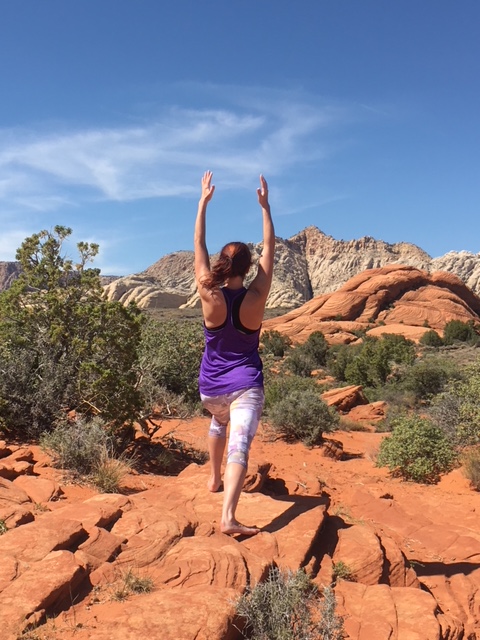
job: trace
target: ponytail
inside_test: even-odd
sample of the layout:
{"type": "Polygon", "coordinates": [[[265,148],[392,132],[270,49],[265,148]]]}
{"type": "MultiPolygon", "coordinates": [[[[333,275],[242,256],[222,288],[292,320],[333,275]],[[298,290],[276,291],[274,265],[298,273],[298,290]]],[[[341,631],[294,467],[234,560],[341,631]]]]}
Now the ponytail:
{"type": "Polygon", "coordinates": [[[246,244],[239,242],[232,242],[223,247],[218,258],[207,276],[201,282],[202,286],[209,290],[217,288],[223,285],[228,278],[238,276],[245,277],[252,263],[252,259],[250,250],[246,244]]]}

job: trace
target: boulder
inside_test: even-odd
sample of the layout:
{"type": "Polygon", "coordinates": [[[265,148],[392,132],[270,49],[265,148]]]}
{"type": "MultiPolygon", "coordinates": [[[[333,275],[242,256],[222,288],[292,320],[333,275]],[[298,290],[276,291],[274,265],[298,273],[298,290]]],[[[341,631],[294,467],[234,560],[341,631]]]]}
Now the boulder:
{"type": "Polygon", "coordinates": [[[321,394],[322,400],[330,407],[335,407],[340,412],[345,413],[357,405],[366,405],[368,402],[363,393],[361,385],[351,385],[326,391],[321,394]]]}

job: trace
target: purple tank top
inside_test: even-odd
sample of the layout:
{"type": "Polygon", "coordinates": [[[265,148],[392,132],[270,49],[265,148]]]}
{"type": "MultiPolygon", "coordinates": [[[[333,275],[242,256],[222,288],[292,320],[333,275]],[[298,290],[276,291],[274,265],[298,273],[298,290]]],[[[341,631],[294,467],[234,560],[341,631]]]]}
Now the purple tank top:
{"type": "Polygon", "coordinates": [[[227,309],[226,321],[219,328],[209,329],[204,326],[205,348],[200,368],[199,383],[200,392],[208,396],[216,396],[237,391],[243,388],[263,387],[262,363],[258,352],[260,329],[254,331],[246,330],[241,326],[238,316],[239,307],[247,291],[244,287],[233,291],[225,287],[221,289],[225,298],[227,309]]]}

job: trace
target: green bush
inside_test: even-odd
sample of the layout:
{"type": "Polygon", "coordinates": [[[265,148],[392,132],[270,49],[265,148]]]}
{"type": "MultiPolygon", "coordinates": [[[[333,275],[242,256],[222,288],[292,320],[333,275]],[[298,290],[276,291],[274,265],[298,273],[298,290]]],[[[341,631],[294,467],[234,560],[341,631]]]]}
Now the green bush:
{"type": "Polygon", "coordinates": [[[25,240],[16,255],[23,272],[8,290],[0,294],[0,421],[4,429],[24,435],[35,435],[52,428],[59,413],[73,409],[86,416],[100,415],[105,421],[118,426],[134,418],[140,407],[140,399],[136,386],[137,349],[140,339],[141,314],[134,306],[127,307],[104,299],[98,270],[85,267],[97,255],[98,245],[78,242],[79,262],[75,264],[62,255],[62,244],[71,233],[70,229],[58,225],[53,232],[43,231],[25,240]]]}
{"type": "Polygon", "coordinates": [[[266,391],[267,400],[266,405],[267,419],[270,426],[275,433],[290,441],[301,440],[307,447],[322,443],[323,433],[333,431],[338,425],[339,417],[335,410],[329,408],[323,401],[320,396],[318,387],[313,380],[304,380],[313,384],[302,384],[302,379],[294,376],[286,377],[278,381],[266,391]]]}
{"type": "Polygon", "coordinates": [[[269,330],[262,333],[261,338],[261,342],[263,350],[263,353],[268,354],[270,353],[276,357],[283,357],[292,345],[291,339],[287,336],[275,330],[269,330]]]}
{"type": "Polygon", "coordinates": [[[438,333],[434,330],[431,330],[424,333],[420,338],[419,343],[424,346],[437,347],[443,346],[444,342],[438,333]]]}
{"type": "Polygon", "coordinates": [[[459,320],[452,320],[447,322],[444,328],[444,333],[443,340],[445,345],[451,345],[457,342],[466,342],[470,344],[480,344],[480,337],[475,330],[472,322],[463,322],[459,320]]]}
{"type": "Polygon", "coordinates": [[[464,379],[451,383],[446,390],[433,400],[431,411],[432,418],[448,435],[456,445],[463,447],[480,444],[480,361],[464,369],[464,379]]]}
{"type": "Polygon", "coordinates": [[[311,356],[317,367],[324,366],[326,363],[326,358],[328,353],[329,347],[328,343],[324,335],[321,331],[315,331],[310,334],[308,338],[302,346],[304,352],[311,356]]]}
{"type": "Polygon", "coordinates": [[[204,347],[204,340],[201,322],[172,320],[160,321],[147,317],[143,327],[141,342],[139,348],[139,366],[141,374],[141,382],[139,388],[145,406],[156,402],[156,395],[161,398],[165,389],[178,396],[179,404],[187,402],[191,407],[199,403],[198,380],[199,369],[204,347]]]}
{"type": "Polygon", "coordinates": [[[353,359],[346,364],[344,372],[345,381],[367,387],[374,387],[384,385],[396,365],[405,364],[413,364],[416,357],[415,347],[414,343],[400,335],[386,334],[381,339],[367,337],[356,351],[353,359]]]}
{"type": "Polygon", "coordinates": [[[285,368],[295,376],[298,376],[308,378],[317,367],[315,362],[311,355],[304,350],[300,346],[291,350],[289,355],[285,363],[285,368]]]}
{"type": "Polygon", "coordinates": [[[306,377],[310,376],[312,371],[325,365],[326,363],[329,346],[322,332],[314,331],[304,343],[293,348],[290,352],[285,364],[286,368],[295,375],[306,377]]]}
{"type": "Polygon", "coordinates": [[[448,382],[459,377],[458,369],[451,360],[434,356],[430,357],[427,356],[416,362],[410,367],[406,369],[402,377],[402,383],[405,389],[414,393],[417,400],[429,400],[442,391],[448,382]]]}
{"type": "Polygon", "coordinates": [[[264,408],[267,414],[272,407],[291,393],[297,391],[301,393],[308,391],[319,392],[319,386],[313,378],[308,378],[292,375],[277,374],[268,376],[265,382],[265,403],[264,408]]]}
{"type": "Polygon", "coordinates": [[[329,373],[338,380],[342,382],[346,382],[346,371],[347,367],[357,356],[361,350],[361,345],[333,345],[330,349],[327,355],[326,363],[329,373]]]}
{"type": "Polygon", "coordinates": [[[442,429],[433,424],[430,420],[413,415],[399,417],[393,424],[392,434],[384,439],[381,443],[376,466],[387,466],[393,474],[416,482],[429,483],[438,481],[440,474],[448,471],[452,468],[456,458],[456,451],[442,429]]]}

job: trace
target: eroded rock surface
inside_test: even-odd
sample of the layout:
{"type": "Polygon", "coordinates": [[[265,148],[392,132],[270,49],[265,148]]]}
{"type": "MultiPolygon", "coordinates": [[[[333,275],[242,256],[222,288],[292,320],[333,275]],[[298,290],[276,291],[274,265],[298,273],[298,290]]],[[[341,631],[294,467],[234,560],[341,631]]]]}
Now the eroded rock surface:
{"type": "Polygon", "coordinates": [[[313,331],[322,331],[330,343],[339,343],[338,334],[351,336],[342,342],[351,342],[356,339],[360,328],[370,335],[380,335],[384,333],[399,333],[416,341],[429,329],[437,330],[441,334],[446,323],[451,320],[480,322],[480,299],[454,275],[443,272],[429,273],[413,267],[401,265],[390,265],[382,268],[365,271],[353,277],[334,293],[321,295],[285,315],[265,321],[263,325],[264,330],[276,330],[289,336],[295,341],[303,342],[313,331]]]}
{"type": "MultiPolygon", "coordinates": [[[[356,463],[349,444],[354,437],[370,438],[377,443],[379,434],[347,434],[342,437],[346,461],[322,457],[322,450],[283,444],[258,443],[263,455],[251,460],[250,492],[261,475],[265,492],[242,493],[237,516],[244,522],[261,527],[261,533],[251,538],[225,536],[217,528],[223,495],[206,491],[207,468],[192,464],[176,477],[152,476],[153,487],[143,486],[150,476],[136,480],[137,489],[126,494],[96,495],[74,502],[67,500],[58,482],[48,478],[46,461],[37,462],[37,450],[2,444],[1,451],[29,459],[36,473],[11,480],[0,479],[0,507],[5,510],[22,508],[31,515],[30,523],[8,521],[9,530],[0,537],[0,621],[4,640],[15,640],[33,624],[38,638],[60,639],[113,638],[129,640],[140,637],[222,640],[237,640],[241,637],[236,625],[234,601],[248,586],[264,579],[273,565],[294,570],[304,566],[321,589],[337,577],[335,587],[339,613],[344,616],[349,639],[378,640],[413,638],[424,640],[474,640],[480,626],[480,537],[475,503],[480,508],[476,494],[472,494],[472,508],[461,520],[454,515],[458,499],[432,486],[433,498],[397,499],[401,492],[415,492],[413,485],[390,480],[388,491],[380,478],[345,470],[356,463]],[[152,592],[122,595],[129,574],[152,581],[152,592]],[[303,463],[297,463],[295,473],[280,470],[284,456],[300,454],[303,463]],[[45,617],[63,610],[67,612],[45,624],[45,617]],[[273,463],[265,463],[265,452],[271,451],[273,463]]],[[[199,422],[203,433],[207,427],[204,419],[199,422]]]]}

